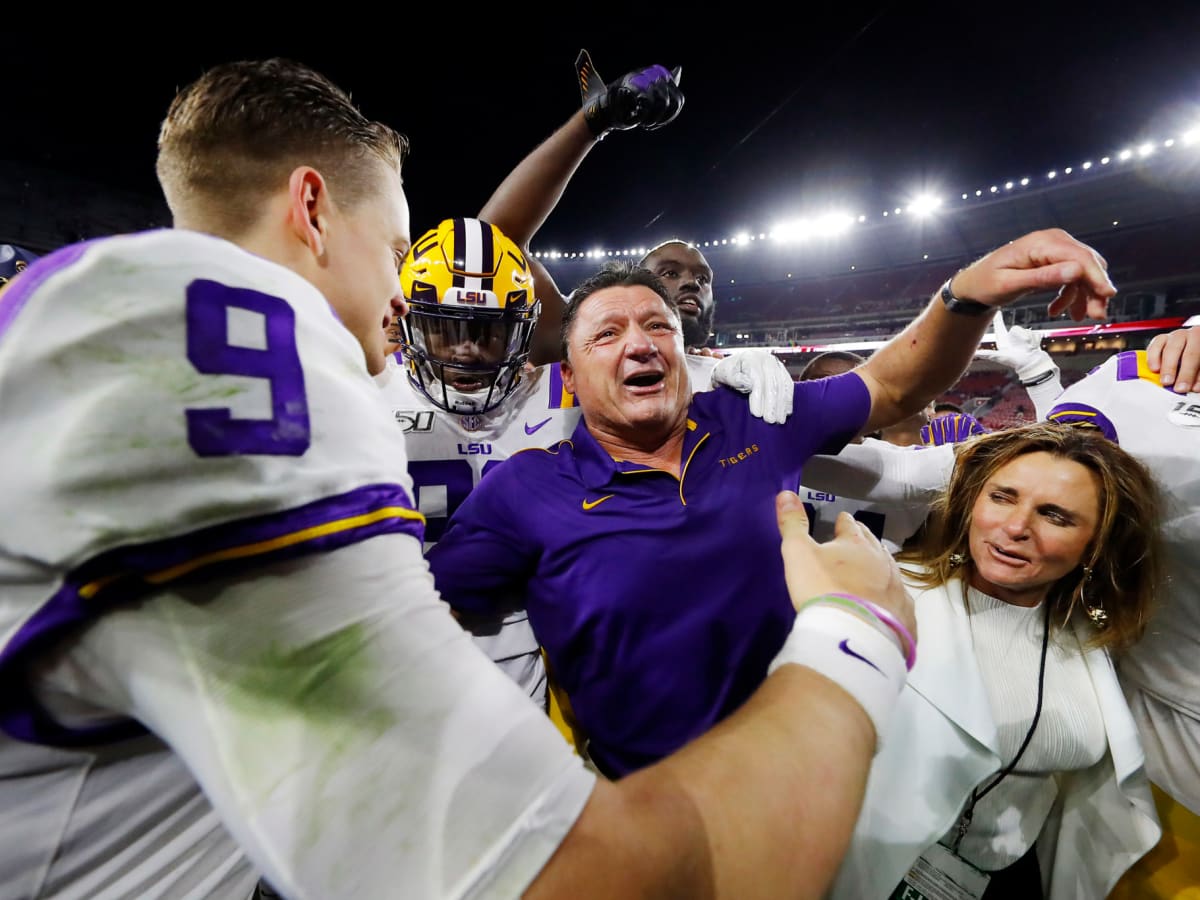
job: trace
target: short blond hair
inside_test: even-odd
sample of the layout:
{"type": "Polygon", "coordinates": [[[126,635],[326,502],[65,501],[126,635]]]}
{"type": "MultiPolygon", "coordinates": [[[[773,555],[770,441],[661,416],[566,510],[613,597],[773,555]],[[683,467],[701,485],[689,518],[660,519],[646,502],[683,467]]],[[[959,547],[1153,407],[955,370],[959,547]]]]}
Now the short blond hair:
{"type": "Polygon", "coordinates": [[[162,124],[158,142],[157,175],[175,219],[200,220],[223,236],[236,237],[254,225],[261,213],[263,199],[284,186],[293,169],[307,164],[321,173],[339,203],[350,208],[379,189],[380,163],[398,172],[408,152],[408,139],[384,124],[367,119],[340,88],[310,68],[286,59],[227,63],[210,69],[176,95],[162,124]]]}

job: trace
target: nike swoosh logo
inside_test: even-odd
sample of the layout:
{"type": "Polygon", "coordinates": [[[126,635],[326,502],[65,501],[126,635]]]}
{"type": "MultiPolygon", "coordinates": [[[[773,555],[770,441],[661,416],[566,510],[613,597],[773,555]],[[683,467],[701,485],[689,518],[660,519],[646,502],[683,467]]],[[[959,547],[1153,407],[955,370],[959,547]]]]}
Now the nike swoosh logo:
{"type": "Polygon", "coordinates": [[[840,650],[844,653],[865,663],[870,666],[882,675],[882,671],[875,664],[865,657],[848,648],[848,639],[843,639],[838,645],[840,650]]]}
{"type": "Polygon", "coordinates": [[[593,501],[583,500],[582,507],[585,510],[590,510],[607,500],[612,498],[615,495],[607,495],[593,501]]]}
{"type": "Polygon", "coordinates": [[[524,424],[525,433],[528,435],[532,435],[540,429],[546,424],[551,421],[551,417],[547,417],[547,418],[531,427],[528,423],[524,424]]]}

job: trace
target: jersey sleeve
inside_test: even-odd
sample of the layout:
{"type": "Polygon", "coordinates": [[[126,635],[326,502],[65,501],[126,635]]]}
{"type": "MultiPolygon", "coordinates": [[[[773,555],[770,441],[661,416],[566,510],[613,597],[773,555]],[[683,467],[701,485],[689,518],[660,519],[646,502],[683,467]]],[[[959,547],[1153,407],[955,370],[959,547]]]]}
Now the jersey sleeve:
{"type": "Polygon", "coordinates": [[[1046,414],[1046,421],[1089,426],[1101,431],[1106,437],[1119,444],[1120,438],[1114,419],[1106,413],[1112,412],[1112,398],[1119,382],[1144,382],[1148,386],[1162,388],[1157,375],[1148,368],[1144,352],[1128,351],[1111,357],[1078,382],[1061,393],[1052,407],[1046,414]]]}
{"type": "MultiPolygon", "coordinates": [[[[141,605],[116,610],[84,632],[56,667],[39,673],[45,683],[143,721],[179,755],[235,840],[276,889],[289,898],[378,897],[474,898],[519,895],[536,876],[580,814],[595,782],[546,717],[476,649],[437,598],[418,543],[399,534],[331,553],[262,566],[262,579],[215,578],[200,584],[171,584],[141,605]]],[[[156,827],[165,834],[179,831],[188,814],[207,806],[200,796],[175,816],[147,825],[143,808],[154,803],[140,784],[132,784],[103,808],[110,826],[105,843],[113,853],[139,828],[156,827]]],[[[120,859],[131,866],[163,866],[162,859],[120,859]]]]}
{"type": "MultiPolygon", "coordinates": [[[[301,277],[215,238],[183,232],[154,232],[79,245],[40,260],[0,298],[0,489],[9,513],[0,525],[0,684],[9,687],[19,664],[69,629],[171,582],[331,550],[386,532],[419,537],[423,521],[413,507],[400,432],[388,421],[357,342],[338,322],[323,297],[301,277]]],[[[45,733],[36,709],[23,709],[13,690],[6,693],[4,728],[31,740],[91,740],[97,736],[45,733]]]]}
{"type": "Polygon", "coordinates": [[[955,457],[953,444],[924,448],[900,447],[869,437],[860,444],[848,444],[838,454],[814,456],[806,465],[804,472],[806,486],[865,501],[883,503],[931,502],[948,484],[953,470],[955,457]]]}

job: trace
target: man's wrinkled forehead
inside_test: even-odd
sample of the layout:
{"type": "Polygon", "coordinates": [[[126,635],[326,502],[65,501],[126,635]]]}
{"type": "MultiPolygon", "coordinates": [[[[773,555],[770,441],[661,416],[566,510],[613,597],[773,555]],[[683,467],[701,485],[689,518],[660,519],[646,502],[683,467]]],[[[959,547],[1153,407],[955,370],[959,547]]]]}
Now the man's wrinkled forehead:
{"type": "Polygon", "coordinates": [[[677,324],[680,317],[675,307],[650,288],[643,285],[618,285],[598,290],[588,296],[577,314],[577,319],[589,329],[628,320],[643,320],[663,314],[677,324]]]}

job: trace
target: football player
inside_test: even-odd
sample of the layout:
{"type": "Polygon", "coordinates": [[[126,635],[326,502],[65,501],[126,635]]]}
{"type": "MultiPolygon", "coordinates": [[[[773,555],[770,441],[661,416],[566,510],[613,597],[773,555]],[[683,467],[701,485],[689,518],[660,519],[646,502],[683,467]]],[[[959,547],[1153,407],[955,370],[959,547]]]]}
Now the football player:
{"type": "MultiPolygon", "coordinates": [[[[407,141],[359,112],[342,91],[305,66],[275,60],[217,65],[177,95],[161,128],[158,170],[176,228],[73,245],[38,260],[0,295],[0,687],[0,881],[9,897],[248,897],[260,871],[287,898],[783,895],[826,885],[852,828],[875,741],[885,738],[886,712],[904,682],[904,657],[890,630],[846,612],[803,614],[763,688],[713,735],[625,783],[598,782],[569,750],[546,718],[480,653],[439,600],[424,559],[400,430],[383,414],[372,374],[384,368],[383,321],[403,308],[396,268],[408,248],[408,213],[400,172],[407,141]],[[835,649],[849,635],[889,677],[867,679],[835,649]]],[[[911,625],[913,614],[889,557],[848,520],[837,541],[820,547],[808,538],[802,508],[785,492],[778,507],[789,590],[798,600],[838,590],[871,598],[911,625]]]]}

